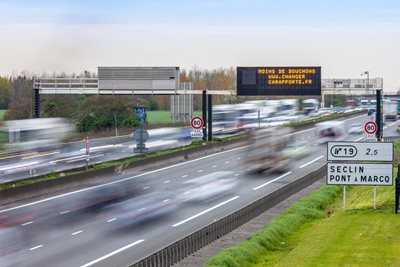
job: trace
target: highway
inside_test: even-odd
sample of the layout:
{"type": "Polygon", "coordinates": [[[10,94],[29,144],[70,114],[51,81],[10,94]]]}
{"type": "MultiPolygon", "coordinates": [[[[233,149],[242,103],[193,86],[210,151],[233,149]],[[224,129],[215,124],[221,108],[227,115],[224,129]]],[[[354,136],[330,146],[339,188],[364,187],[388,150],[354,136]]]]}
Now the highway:
{"type": "MultiPolygon", "coordinates": [[[[315,145],[314,128],[295,133],[295,140],[305,140],[309,142],[311,151],[309,155],[293,163],[289,171],[281,174],[251,176],[246,173],[246,167],[241,163],[247,155],[247,147],[241,147],[159,169],[119,177],[113,184],[134,182],[143,195],[153,191],[160,196],[160,202],[166,203],[168,212],[144,222],[132,225],[116,211],[120,208],[118,204],[94,211],[80,212],[73,212],[68,209],[74,201],[105,185],[80,190],[21,205],[1,208],[0,215],[9,212],[14,212],[31,215],[18,222],[18,226],[13,227],[24,237],[19,245],[20,250],[13,256],[20,260],[20,266],[127,266],[205,226],[253,202],[257,199],[270,193],[282,186],[326,164],[326,145],[315,145]],[[209,202],[189,203],[182,201],[182,188],[185,181],[219,171],[232,171],[238,182],[232,191],[209,202]]],[[[394,135],[398,122],[385,124],[384,135],[394,135]]],[[[356,122],[364,122],[368,120],[367,115],[346,120],[347,125],[356,122]]],[[[362,141],[365,135],[348,135],[347,140],[362,141]]],[[[141,207],[133,206],[140,211],[141,207]]]]}
{"type": "MultiPolygon", "coordinates": [[[[0,183],[4,183],[46,174],[53,172],[60,172],[75,168],[86,166],[86,142],[75,142],[65,144],[62,148],[43,152],[26,152],[19,156],[11,159],[0,161],[0,183]]],[[[131,157],[140,154],[132,152],[136,146],[136,142],[133,138],[123,137],[117,137],[115,138],[108,138],[91,140],[89,144],[89,164],[96,164],[131,157]]],[[[192,140],[190,138],[190,129],[186,128],[179,129],[165,128],[165,134],[159,134],[160,130],[149,130],[149,133],[152,137],[145,143],[150,152],[159,151],[189,144],[192,140]],[[165,138],[169,132],[171,137],[165,138]]]]}

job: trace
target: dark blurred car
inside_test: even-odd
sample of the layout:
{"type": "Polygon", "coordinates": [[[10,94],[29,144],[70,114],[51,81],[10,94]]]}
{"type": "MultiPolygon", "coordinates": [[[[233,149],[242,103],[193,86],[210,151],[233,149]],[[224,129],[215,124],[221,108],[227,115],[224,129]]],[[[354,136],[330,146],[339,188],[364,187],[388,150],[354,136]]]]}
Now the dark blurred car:
{"type": "Polygon", "coordinates": [[[371,108],[369,110],[368,108],[367,116],[369,116],[375,113],[375,109],[371,108]]]}
{"type": "Polygon", "coordinates": [[[172,195],[162,192],[154,192],[143,195],[118,203],[110,206],[107,216],[111,218],[115,218],[117,226],[118,225],[126,226],[130,225],[134,225],[158,218],[171,213],[175,210],[176,206],[176,202],[172,195]]]}

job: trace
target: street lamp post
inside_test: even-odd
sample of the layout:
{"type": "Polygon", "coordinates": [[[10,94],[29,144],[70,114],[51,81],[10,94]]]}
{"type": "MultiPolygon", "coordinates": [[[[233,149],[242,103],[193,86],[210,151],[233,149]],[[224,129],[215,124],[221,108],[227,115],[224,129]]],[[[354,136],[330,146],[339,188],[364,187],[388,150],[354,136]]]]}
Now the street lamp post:
{"type": "Polygon", "coordinates": [[[336,97],[336,86],[337,84],[341,84],[342,83],[341,80],[333,80],[333,91],[331,95],[331,108],[333,108],[333,102],[332,97],[334,93],[336,97]]]}
{"type": "Polygon", "coordinates": [[[332,110],[333,106],[333,95],[335,91],[335,86],[336,84],[334,79],[333,81],[333,90],[331,94],[331,103],[330,107],[332,110]]]}
{"type": "Polygon", "coordinates": [[[365,71],[360,75],[367,75],[367,78],[366,91],[367,96],[370,92],[369,91],[369,71],[365,71]]]}

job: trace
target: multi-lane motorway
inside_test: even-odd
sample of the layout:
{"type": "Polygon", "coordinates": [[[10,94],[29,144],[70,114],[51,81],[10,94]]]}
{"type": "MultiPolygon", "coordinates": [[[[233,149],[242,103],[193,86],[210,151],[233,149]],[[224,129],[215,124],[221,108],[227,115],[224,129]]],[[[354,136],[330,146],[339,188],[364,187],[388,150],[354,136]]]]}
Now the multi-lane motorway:
{"type": "MultiPolygon", "coordinates": [[[[288,172],[272,175],[249,176],[242,162],[247,155],[247,147],[241,147],[170,166],[128,176],[121,176],[113,185],[129,181],[135,182],[143,192],[156,192],[163,197],[159,202],[168,203],[168,214],[141,224],[129,225],[129,221],[113,209],[118,209],[118,205],[96,211],[73,213],[68,210],[69,203],[86,195],[104,185],[54,196],[34,202],[27,201],[21,205],[4,208],[0,211],[0,215],[8,211],[19,212],[23,214],[40,214],[40,216],[28,216],[14,227],[22,237],[18,245],[19,251],[12,256],[20,260],[21,266],[127,266],[205,226],[249,204],[282,186],[326,164],[326,146],[315,145],[314,128],[295,133],[295,139],[308,141],[311,148],[309,155],[293,163],[288,172]],[[183,183],[189,179],[216,172],[219,171],[232,171],[238,183],[229,193],[209,202],[191,203],[181,202],[183,183]]],[[[385,125],[384,135],[395,135],[398,122],[390,122],[385,125]]],[[[367,115],[346,120],[346,124],[368,121],[367,115]]],[[[348,135],[347,140],[360,141],[366,136],[362,135],[348,135]]],[[[147,207],[136,206],[134,208],[140,210],[147,207]]]]}
{"type": "MultiPolygon", "coordinates": [[[[44,152],[26,152],[13,157],[3,156],[0,155],[0,183],[4,183],[54,172],[58,173],[67,170],[84,166],[86,165],[86,160],[89,159],[89,164],[93,164],[116,160],[133,156],[138,155],[138,153],[133,153],[133,150],[136,146],[136,141],[128,137],[115,137],[117,138],[99,139],[90,141],[89,148],[90,154],[86,157],[86,142],[66,143],[62,149],[56,149],[44,152]]],[[[162,130],[166,133],[161,135],[159,130],[149,130],[152,137],[146,144],[150,152],[163,150],[184,145],[190,142],[187,137],[190,137],[190,129],[185,128],[181,129],[166,128],[162,130]]]]}

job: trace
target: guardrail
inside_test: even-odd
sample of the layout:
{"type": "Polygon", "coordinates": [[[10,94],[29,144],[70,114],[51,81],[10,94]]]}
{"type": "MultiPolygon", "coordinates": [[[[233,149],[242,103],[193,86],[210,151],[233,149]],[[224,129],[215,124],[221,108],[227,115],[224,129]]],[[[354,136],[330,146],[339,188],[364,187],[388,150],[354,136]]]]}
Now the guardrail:
{"type": "Polygon", "coordinates": [[[295,193],[305,188],[324,176],[326,173],[326,164],[323,167],[298,179],[293,182],[282,187],[268,195],[229,215],[197,231],[145,258],[129,266],[132,267],[167,267],[172,265],[198,250],[230,232],[247,222],[253,219],[280,202],[295,193]]]}

